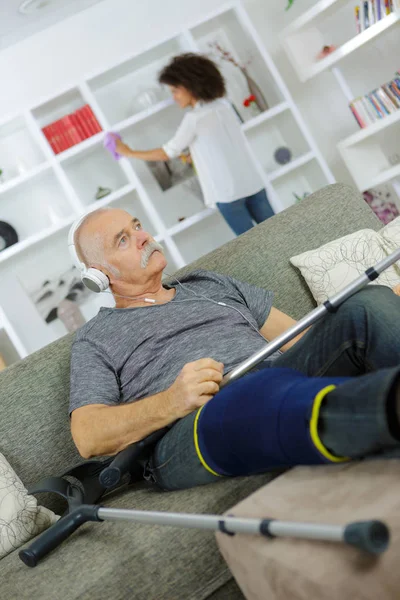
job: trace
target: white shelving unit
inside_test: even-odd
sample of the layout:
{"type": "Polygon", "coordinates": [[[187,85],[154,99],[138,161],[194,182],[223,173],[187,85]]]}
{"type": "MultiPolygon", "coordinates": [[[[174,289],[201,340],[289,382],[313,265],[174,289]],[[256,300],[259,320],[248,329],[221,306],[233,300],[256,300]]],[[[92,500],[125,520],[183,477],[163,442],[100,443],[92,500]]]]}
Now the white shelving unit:
{"type": "Polygon", "coordinates": [[[355,27],[354,6],[363,4],[363,2],[344,0],[320,0],[309,10],[291,23],[281,34],[281,39],[285,50],[298,75],[299,79],[304,82],[329,68],[359,48],[399,23],[400,19],[400,10],[391,13],[359,34],[355,35],[355,27]],[[336,45],[336,50],[321,60],[316,59],[318,54],[327,42],[327,32],[335,29],[335,40],[331,40],[336,45]],[[337,20],[329,24],[333,19],[337,20]]]}
{"type": "Polygon", "coordinates": [[[400,163],[394,165],[390,163],[389,157],[400,152],[399,142],[400,136],[400,110],[370,125],[344,140],[338,146],[340,153],[352,174],[358,188],[361,192],[400,176],[400,163]]]}
{"type": "MultiPolygon", "coordinates": [[[[187,51],[207,52],[218,61],[209,44],[217,41],[233,53],[238,63],[243,64],[251,58],[248,72],[259,85],[268,102],[268,109],[253,117],[241,103],[250,92],[241,70],[225,62],[220,64],[228,83],[228,96],[243,121],[242,126],[257,168],[261,173],[275,211],[283,210],[296,201],[296,195],[303,196],[335,180],[317,147],[273,62],[240,2],[231,2],[199,22],[193,23],[170,39],[160,40],[137,55],[125,57],[116,64],[108,64],[101,72],[91,73],[68,89],[59,90],[22,114],[10,116],[0,123],[0,168],[4,169],[5,177],[0,186],[0,220],[10,223],[18,233],[19,242],[0,252],[0,279],[6,283],[0,291],[0,354],[6,336],[20,358],[66,333],[61,321],[53,320],[48,325],[32,299],[46,280],[53,281],[72,268],[66,242],[69,227],[76,218],[85,212],[107,205],[124,208],[139,218],[150,233],[163,244],[168,262],[167,272],[172,272],[233,238],[233,234],[217,210],[205,207],[197,179],[192,172],[163,191],[151,165],[138,161],[114,161],[103,147],[103,133],[99,133],[55,156],[40,128],[89,103],[103,131],[118,131],[131,146],[143,149],[160,146],[173,135],[182,118],[182,113],[157,81],[157,74],[172,56],[187,51]],[[274,151],[281,146],[291,149],[291,161],[280,166],[274,159],[274,151]],[[112,193],[100,200],[94,200],[98,186],[110,188],[112,193]]],[[[86,319],[92,318],[101,304],[112,303],[111,295],[92,296],[80,307],[86,319]]]]}
{"type": "MultiPolygon", "coordinates": [[[[356,98],[337,63],[349,56],[363,46],[400,24],[400,10],[394,11],[355,36],[355,22],[354,9],[357,4],[363,8],[363,2],[344,0],[320,0],[309,10],[291,23],[281,34],[282,45],[300,80],[304,82],[328,69],[332,71],[348,104],[356,98]],[[337,49],[318,61],[317,56],[326,43],[334,43],[337,49]]],[[[392,165],[389,157],[399,153],[400,110],[396,113],[387,116],[345,139],[338,144],[338,149],[359,190],[363,192],[378,185],[392,180],[400,175],[400,164],[392,165]]],[[[385,81],[378,81],[375,86],[381,85],[385,81]]]]}

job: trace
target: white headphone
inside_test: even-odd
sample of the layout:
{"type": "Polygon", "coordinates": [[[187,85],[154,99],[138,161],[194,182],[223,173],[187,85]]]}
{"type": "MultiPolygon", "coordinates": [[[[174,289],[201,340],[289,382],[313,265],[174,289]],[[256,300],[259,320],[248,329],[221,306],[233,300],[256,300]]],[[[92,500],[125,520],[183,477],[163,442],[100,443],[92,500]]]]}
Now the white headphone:
{"type": "Polygon", "coordinates": [[[94,268],[87,268],[85,264],[81,262],[76,251],[75,243],[74,239],[75,233],[78,228],[89,213],[87,213],[74,222],[70,229],[68,237],[68,246],[70,254],[74,264],[80,272],[82,282],[87,288],[96,293],[105,292],[109,287],[109,278],[101,271],[94,268]]]}

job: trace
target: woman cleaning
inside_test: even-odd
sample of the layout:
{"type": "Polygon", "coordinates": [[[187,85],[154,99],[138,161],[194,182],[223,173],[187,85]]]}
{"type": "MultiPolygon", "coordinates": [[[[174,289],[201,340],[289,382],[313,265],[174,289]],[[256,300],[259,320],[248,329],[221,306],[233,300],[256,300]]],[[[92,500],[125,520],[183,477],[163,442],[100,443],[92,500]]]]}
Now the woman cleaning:
{"type": "Polygon", "coordinates": [[[216,66],[209,58],[196,54],[188,53],[176,57],[164,68],[159,77],[159,83],[168,85],[175,101],[182,109],[192,107],[191,111],[187,112],[173,138],[162,147],[145,151],[133,150],[120,139],[115,139],[115,151],[122,156],[148,161],[166,161],[179,156],[188,148],[198,176],[206,205],[210,207],[217,206],[224,218],[235,234],[239,235],[253,227],[253,222],[259,223],[274,215],[267,196],[261,177],[253,163],[247,147],[247,143],[234,110],[225,98],[226,91],[224,79],[216,66]]]}

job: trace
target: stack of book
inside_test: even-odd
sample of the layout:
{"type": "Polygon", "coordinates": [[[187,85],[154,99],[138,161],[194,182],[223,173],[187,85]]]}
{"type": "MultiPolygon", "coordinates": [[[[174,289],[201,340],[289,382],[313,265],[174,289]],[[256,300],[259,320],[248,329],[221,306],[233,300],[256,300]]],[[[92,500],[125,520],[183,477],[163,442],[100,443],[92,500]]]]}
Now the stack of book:
{"type": "Polygon", "coordinates": [[[357,98],[351,102],[349,106],[357,122],[362,129],[371,124],[400,109],[400,71],[398,71],[394,79],[375,90],[364,96],[357,98]]]}
{"type": "Polygon", "coordinates": [[[355,7],[355,16],[357,33],[360,33],[393,12],[400,10],[400,0],[365,0],[355,7]]]}
{"type": "Polygon", "coordinates": [[[102,129],[93,112],[90,106],[86,105],[72,113],[44,127],[42,130],[46,138],[55,154],[62,152],[90,137],[102,131],[102,129]]]}

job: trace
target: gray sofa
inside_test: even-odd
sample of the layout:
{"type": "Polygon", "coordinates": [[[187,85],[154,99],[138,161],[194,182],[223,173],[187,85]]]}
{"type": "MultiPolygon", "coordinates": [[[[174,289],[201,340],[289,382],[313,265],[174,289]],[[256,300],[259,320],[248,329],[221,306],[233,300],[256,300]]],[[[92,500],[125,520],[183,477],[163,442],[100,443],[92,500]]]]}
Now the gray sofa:
{"type": "MultiPolygon", "coordinates": [[[[201,600],[207,598],[215,600],[235,600],[243,597],[219,553],[212,532],[108,522],[99,524],[86,524],[34,569],[29,569],[19,560],[17,550],[0,561],[1,598],[6,600],[39,598],[43,600],[109,600],[201,600]]],[[[325,188],[184,269],[200,267],[221,272],[275,291],[275,306],[298,319],[314,307],[313,300],[299,273],[289,263],[289,257],[361,228],[379,229],[381,224],[357,192],[343,184],[335,184],[325,188]]],[[[67,336],[3,372],[0,377],[0,449],[27,486],[51,474],[59,474],[81,460],[70,437],[68,416],[69,360],[72,336],[67,336]]],[[[256,477],[228,480],[182,492],[162,493],[144,483],[125,488],[105,498],[103,504],[116,507],[207,513],[221,513],[271,479],[271,474],[256,477]]],[[[65,508],[54,499],[46,496],[40,501],[59,512],[65,508]]]]}

